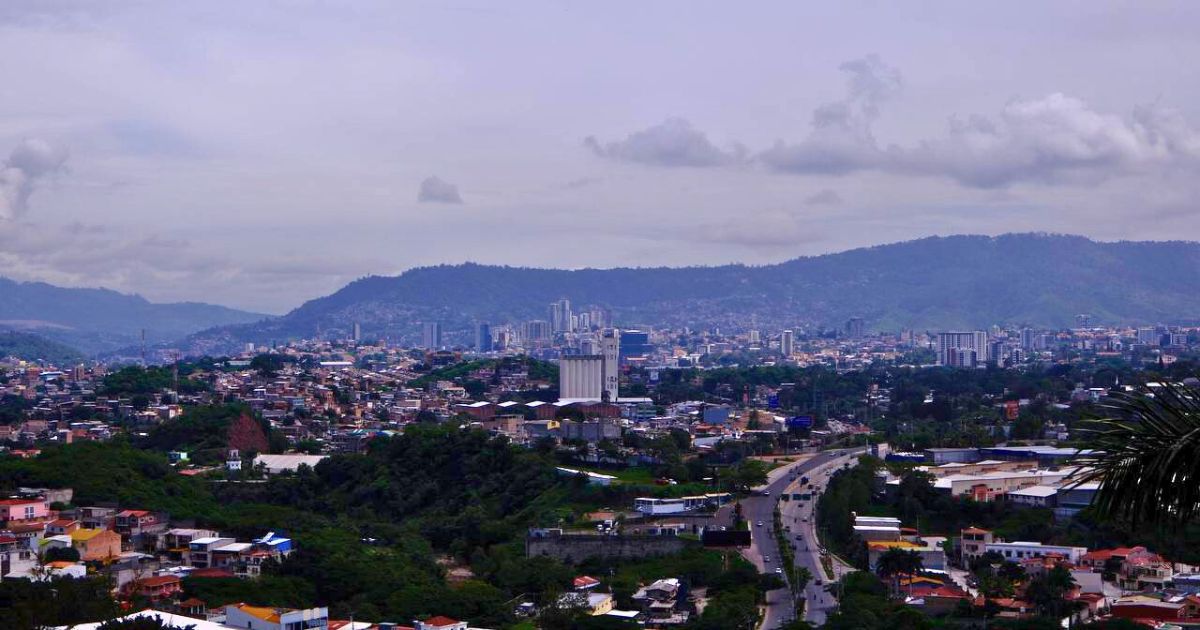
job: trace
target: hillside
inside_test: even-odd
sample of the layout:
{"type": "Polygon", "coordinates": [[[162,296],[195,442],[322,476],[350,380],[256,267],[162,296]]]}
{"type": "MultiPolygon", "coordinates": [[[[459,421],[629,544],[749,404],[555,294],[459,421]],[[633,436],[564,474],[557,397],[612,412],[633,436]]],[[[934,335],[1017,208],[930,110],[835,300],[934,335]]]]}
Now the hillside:
{"type": "Polygon", "coordinates": [[[863,316],[871,329],[979,327],[997,323],[1068,326],[1078,313],[1090,313],[1098,323],[1146,323],[1195,319],[1200,310],[1200,244],[1191,242],[1095,242],[1080,236],[1013,234],[996,237],[976,236],[933,237],[759,266],[558,270],[464,264],[413,269],[397,277],[366,277],[332,294],[309,302],[278,319],[207,331],[191,338],[192,347],[228,346],[241,341],[264,342],[298,337],[347,335],[354,322],[361,323],[364,333],[409,342],[419,338],[422,321],[441,321],[449,343],[469,343],[472,321],[511,322],[547,318],[548,303],[565,296],[579,307],[610,307],[618,325],[745,328],[753,315],[759,327],[767,330],[802,324],[840,326],[850,316],[863,316]]]}
{"type": "Polygon", "coordinates": [[[64,288],[38,282],[17,282],[0,277],[0,329],[30,332],[74,347],[88,353],[97,353],[140,343],[141,330],[145,328],[147,340],[152,343],[171,341],[211,327],[252,322],[262,319],[263,315],[202,303],[152,303],[137,295],[128,295],[105,289],[64,288]]]}
{"type": "Polygon", "coordinates": [[[82,361],[84,357],[80,352],[71,347],[41,337],[37,335],[10,331],[0,331],[0,358],[9,357],[30,361],[44,361],[57,365],[64,366],[82,361]]]}

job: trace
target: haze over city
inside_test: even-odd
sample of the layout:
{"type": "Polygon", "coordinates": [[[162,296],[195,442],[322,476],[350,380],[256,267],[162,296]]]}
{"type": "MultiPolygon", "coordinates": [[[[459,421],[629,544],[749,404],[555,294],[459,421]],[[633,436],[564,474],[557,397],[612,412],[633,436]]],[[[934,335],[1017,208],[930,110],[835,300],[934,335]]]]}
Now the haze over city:
{"type": "Polygon", "coordinates": [[[418,265],[467,261],[566,268],[770,262],[937,234],[1049,231],[1109,240],[1200,239],[1196,206],[1200,113],[1198,7],[1190,3],[1146,3],[1133,10],[1108,3],[926,3],[919,6],[853,2],[817,6],[775,1],[736,8],[720,3],[292,3],[7,2],[0,6],[0,51],[5,92],[0,107],[0,264],[8,278],[141,293],[153,301],[195,300],[278,314],[367,274],[394,274],[418,265]]]}

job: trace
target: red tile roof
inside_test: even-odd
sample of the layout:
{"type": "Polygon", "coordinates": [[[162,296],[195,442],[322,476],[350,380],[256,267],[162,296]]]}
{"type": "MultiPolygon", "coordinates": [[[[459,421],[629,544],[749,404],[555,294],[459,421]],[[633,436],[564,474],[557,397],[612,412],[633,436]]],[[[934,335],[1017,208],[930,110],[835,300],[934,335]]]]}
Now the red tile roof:
{"type": "Polygon", "coordinates": [[[460,621],[444,616],[435,616],[423,621],[423,624],[435,627],[435,628],[455,625],[460,621]]]}

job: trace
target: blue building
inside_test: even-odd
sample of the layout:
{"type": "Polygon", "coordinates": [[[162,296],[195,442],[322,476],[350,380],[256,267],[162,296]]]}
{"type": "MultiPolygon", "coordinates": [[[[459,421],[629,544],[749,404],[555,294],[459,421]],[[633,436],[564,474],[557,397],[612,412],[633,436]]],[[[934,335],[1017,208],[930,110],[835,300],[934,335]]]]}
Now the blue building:
{"type": "Polygon", "coordinates": [[[631,359],[643,359],[653,352],[654,348],[649,339],[649,333],[638,330],[623,330],[620,334],[620,361],[623,365],[631,359]]]}

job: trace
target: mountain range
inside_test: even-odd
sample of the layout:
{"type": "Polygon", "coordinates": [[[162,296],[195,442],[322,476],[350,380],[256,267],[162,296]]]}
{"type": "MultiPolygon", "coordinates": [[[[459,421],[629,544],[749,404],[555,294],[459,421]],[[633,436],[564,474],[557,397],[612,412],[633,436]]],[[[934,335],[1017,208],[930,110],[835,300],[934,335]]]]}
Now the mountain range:
{"type": "Polygon", "coordinates": [[[13,331],[33,334],[74,348],[90,355],[140,344],[143,329],[148,343],[171,342],[199,331],[219,326],[250,323],[262,319],[264,315],[203,303],[151,303],[141,296],[125,294],[105,289],[65,288],[38,282],[21,282],[0,278],[0,331],[13,331]]]}
{"type": "Polygon", "coordinates": [[[768,331],[797,326],[840,327],[850,317],[864,317],[868,330],[981,328],[997,323],[1053,327],[1071,326],[1081,312],[1102,324],[1162,323],[1195,320],[1200,313],[1200,242],[1099,242],[1075,235],[1009,234],[995,237],[968,235],[928,238],[795,259],[773,265],[562,270],[467,264],[415,268],[395,277],[367,276],[328,296],[312,300],[280,317],[206,330],[190,336],[180,344],[193,353],[232,349],[245,342],[265,343],[296,338],[345,338],[358,322],[364,334],[403,343],[419,340],[423,322],[441,322],[445,343],[468,345],[476,322],[516,324],[531,319],[548,319],[548,304],[563,297],[571,300],[576,312],[594,307],[608,310],[619,326],[745,329],[752,325],[768,331]]]}

